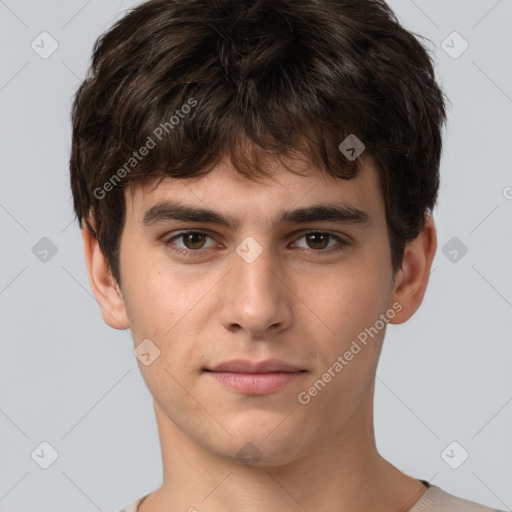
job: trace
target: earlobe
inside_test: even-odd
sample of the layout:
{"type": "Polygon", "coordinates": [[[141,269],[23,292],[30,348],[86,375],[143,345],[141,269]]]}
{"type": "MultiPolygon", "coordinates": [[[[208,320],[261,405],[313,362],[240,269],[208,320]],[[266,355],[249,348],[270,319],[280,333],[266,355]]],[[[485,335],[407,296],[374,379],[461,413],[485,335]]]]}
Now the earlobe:
{"type": "Polygon", "coordinates": [[[123,297],[118,285],[112,275],[107,260],[102,252],[96,237],[85,225],[82,229],[82,235],[84,246],[84,252],[89,280],[92,291],[96,299],[100,306],[104,321],[110,326],[115,329],[123,330],[129,328],[129,322],[123,297]]]}
{"type": "Polygon", "coordinates": [[[425,225],[423,229],[416,238],[406,244],[402,266],[397,275],[391,299],[391,304],[397,302],[402,306],[401,309],[389,323],[398,324],[405,322],[415,313],[422,303],[426,290],[430,274],[432,262],[434,258],[437,246],[437,237],[434,222],[431,216],[427,214],[425,225]]]}

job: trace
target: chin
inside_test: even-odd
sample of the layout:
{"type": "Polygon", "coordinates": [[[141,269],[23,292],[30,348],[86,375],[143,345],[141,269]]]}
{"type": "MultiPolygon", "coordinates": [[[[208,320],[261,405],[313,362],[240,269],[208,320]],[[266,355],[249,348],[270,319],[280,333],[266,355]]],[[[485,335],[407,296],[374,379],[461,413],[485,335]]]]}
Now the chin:
{"type": "Polygon", "coordinates": [[[248,467],[269,467],[282,466],[293,462],[300,457],[300,446],[298,442],[297,433],[292,432],[287,428],[280,426],[276,429],[277,422],[268,422],[265,428],[259,428],[252,424],[248,424],[244,429],[243,425],[239,425],[236,433],[232,432],[233,438],[228,440],[228,444],[218,448],[220,449],[220,455],[237,462],[248,467]]]}

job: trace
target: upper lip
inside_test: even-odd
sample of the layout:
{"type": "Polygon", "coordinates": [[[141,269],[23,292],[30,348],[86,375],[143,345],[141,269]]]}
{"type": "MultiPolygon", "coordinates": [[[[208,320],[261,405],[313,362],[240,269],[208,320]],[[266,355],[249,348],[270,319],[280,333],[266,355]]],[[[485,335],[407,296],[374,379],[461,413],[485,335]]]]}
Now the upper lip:
{"type": "Polygon", "coordinates": [[[224,362],[211,368],[205,368],[209,371],[241,373],[260,373],[283,372],[295,372],[306,371],[296,366],[281,360],[276,359],[272,359],[260,361],[255,361],[240,359],[233,360],[224,362]]]}

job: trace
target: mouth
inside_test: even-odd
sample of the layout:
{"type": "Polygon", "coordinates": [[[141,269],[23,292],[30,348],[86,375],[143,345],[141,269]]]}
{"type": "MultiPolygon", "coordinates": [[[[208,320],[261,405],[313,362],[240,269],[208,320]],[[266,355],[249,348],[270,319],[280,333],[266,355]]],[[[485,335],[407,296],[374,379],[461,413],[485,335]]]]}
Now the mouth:
{"type": "Polygon", "coordinates": [[[275,359],[262,361],[254,361],[237,359],[219,364],[211,368],[205,368],[206,373],[218,382],[234,391],[245,394],[258,395],[272,393],[289,385],[301,378],[307,373],[307,370],[283,361],[275,359]]]}

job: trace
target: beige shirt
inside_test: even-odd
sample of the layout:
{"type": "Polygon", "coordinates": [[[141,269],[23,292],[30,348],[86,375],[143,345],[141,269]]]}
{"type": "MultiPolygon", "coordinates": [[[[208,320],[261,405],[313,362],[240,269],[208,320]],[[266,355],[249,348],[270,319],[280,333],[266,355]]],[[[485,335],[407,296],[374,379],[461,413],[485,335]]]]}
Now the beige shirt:
{"type": "MultiPolygon", "coordinates": [[[[503,512],[496,509],[492,509],[488,507],[454,496],[444,491],[440,488],[423,481],[429,487],[419,500],[408,512],[503,512]]],[[[139,505],[146,496],[140,498],[130,505],[118,512],[137,512],[139,505]]]]}

